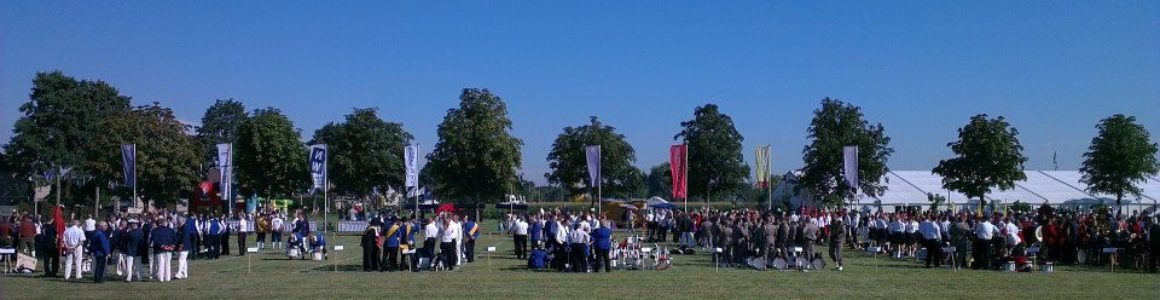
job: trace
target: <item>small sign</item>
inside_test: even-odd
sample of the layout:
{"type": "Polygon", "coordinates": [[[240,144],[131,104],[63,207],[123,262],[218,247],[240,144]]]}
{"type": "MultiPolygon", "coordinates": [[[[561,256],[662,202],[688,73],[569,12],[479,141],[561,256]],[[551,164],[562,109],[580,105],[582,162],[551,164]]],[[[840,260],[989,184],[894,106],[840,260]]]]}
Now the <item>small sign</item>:
{"type": "Polygon", "coordinates": [[[641,251],[644,252],[651,252],[653,248],[643,247],[645,248],[641,248],[641,251]]]}
{"type": "Polygon", "coordinates": [[[15,250],[15,248],[0,248],[0,254],[12,254],[16,253],[15,250]]]}
{"type": "Polygon", "coordinates": [[[717,248],[715,248],[715,252],[718,253],[723,253],[723,249],[719,247],[717,248]]]}
{"type": "Polygon", "coordinates": [[[257,253],[259,249],[258,247],[249,247],[248,249],[247,247],[247,252],[250,253],[257,253]]]}
{"type": "Polygon", "coordinates": [[[487,247],[487,252],[494,252],[496,251],[496,247],[492,246],[491,247],[487,247]]]}
{"type": "Polygon", "coordinates": [[[344,249],[344,245],[336,245],[333,247],[334,251],[343,251],[344,249]]]}
{"type": "Polygon", "coordinates": [[[143,210],[144,209],[140,208],[130,207],[132,208],[127,208],[127,213],[130,214],[141,214],[143,210]]]}

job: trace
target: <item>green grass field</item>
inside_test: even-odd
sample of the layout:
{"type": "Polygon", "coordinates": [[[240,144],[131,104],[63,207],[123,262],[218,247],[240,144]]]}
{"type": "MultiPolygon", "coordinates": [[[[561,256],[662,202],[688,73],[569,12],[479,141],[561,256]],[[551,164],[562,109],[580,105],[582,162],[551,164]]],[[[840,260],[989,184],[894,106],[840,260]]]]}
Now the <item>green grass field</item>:
{"type": "Polygon", "coordinates": [[[665,271],[621,271],[584,274],[528,271],[523,268],[524,262],[515,260],[510,238],[502,236],[486,236],[476,247],[481,252],[490,244],[499,248],[490,258],[485,255],[474,263],[450,272],[396,273],[361,273],[361,250],[356,236],[331,238],[331,245],[345,245],[347,250],[332,256],[328,261],[288,261],[280,252],[270,251],[252,256],[252,270],[247,274],[247,257],[232,256],[213,261],[191,260],[191,278],[164,283],[148,282],[124,283],[114,279],[100,285],[90,282],[66,282],[58,278],[51,279],[6,275],[0,276],[0,299],[217,299],[231,297],[270,299],[332,299],[408,297],[477,299],[482,298],[542,299],[667,298],[691,299],[775,298],[893,298],[898,299],[979,298],[1160,299],[1160,275],[1130,272],[1111,273],[1106,269],[1060,267],[1053,273],[1004,273],[981,271],[952,271],[944,269],[924,269],[914,262],[872,258],[864,254],[848,252],[846,271],[785,272],[714,268],[706,254],[676,256],[673,268],[665,271]]]}

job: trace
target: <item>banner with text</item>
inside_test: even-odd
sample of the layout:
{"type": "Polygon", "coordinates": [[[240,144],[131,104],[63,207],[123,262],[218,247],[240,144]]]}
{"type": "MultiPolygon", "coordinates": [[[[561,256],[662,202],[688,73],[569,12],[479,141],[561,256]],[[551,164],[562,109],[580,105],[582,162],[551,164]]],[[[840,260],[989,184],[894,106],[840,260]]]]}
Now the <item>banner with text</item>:
{"type": "Polygon", "coordinates": [[[418,160],[419,144],[414,145],[410,145],[405,147],[404,159],[405,163],[405,188],[418,188],[418,160]]]}
{"type": "Polygon", "coordinates": [[[858,177],[858,150],[857,146],[845,146],[843,149],[844,175],[846,184],[852,188],[857,189],[859,180],[858,177]]]}
{"type": "Polygon", "coordinates": [[[325,188],[327,172],[328,149],[326,145],[312,145],[310,148],[310,155],[309,160],[310,172],[312,180],[312,186],[311,193],[321,191],[325,192],[325,188]]]}
{"type": "Polygon", "coordinates": [[[232,177],[232,144],[226,143],[216,145],[217,151],[217,160],[220,176],[220,195],[227,205],[232,205],[233,201],[232,177]]]}
{"type": "Polygon", "coordinates": [[[125,181],[124,185],[129,188],[135,189],[136,185],[136,166],[137,164],[135,144],[122,144],[121,149],[123,161],[123,173],[125,181]]]}
{"type": "Polygon", "coordinates": [[[596,187],[600,185],[601,179],[601,145],[589,145],[585,147],[585,151],[587,162],[587,166],[589,177],[589,187],[596,187]]]}

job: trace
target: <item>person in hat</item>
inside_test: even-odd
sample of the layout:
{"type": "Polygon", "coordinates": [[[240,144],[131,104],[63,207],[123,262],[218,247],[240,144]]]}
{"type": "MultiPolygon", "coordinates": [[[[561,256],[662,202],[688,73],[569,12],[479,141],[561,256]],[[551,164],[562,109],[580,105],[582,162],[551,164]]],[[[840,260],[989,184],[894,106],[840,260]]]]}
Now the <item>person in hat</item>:
{"type": "Polygon", "coordinates": [[[44,277],[58,277],[57,273],[60,265],[60,252],[57,233],[54,218],[47,218],[47,222],[37,237],[37,241],[39,245],[37,253],[44,265],[43,269],[45,272],[44,277]]]}
{"type": "Polygon", "coordinates": [[[385,251],[382,254],[383,262],[380,271],[384,271],[392,272],[398,270],[398,256],[402,234],[403,224],[397,220],[395,216],[388,216],[384,225],[385,230],[383,235],[385,251]]]}

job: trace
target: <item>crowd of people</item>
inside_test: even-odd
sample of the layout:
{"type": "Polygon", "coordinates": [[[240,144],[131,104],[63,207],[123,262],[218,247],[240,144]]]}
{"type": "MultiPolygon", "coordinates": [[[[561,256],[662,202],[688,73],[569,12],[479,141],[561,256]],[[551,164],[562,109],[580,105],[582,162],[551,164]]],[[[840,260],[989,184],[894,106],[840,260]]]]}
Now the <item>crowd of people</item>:
{"type": "Polygon", "coordinates": [[[66,220],[63,207],[57,207],[51,217],[40,217],[27,212],[14,212],[9,216],[0,218],[0,248],[15,248],[16,252],[37,258],[45,278],[62,277],[66,280],[82,280],[84,273],[90,273],[96,283],[106,280],[106,268],[113,264],[115,276],[127,282],[151,280],[161,282],[189,278],[189,259],[215,260],[224,255],[246,255],[249,232],[256,232],[258,249],[266,249],[266,236],[271,236],[270,248],[293,250],[305,258],[307,253],[324,252],[325,238],[319,233],[312,232],[304,216],[299,211],[288,225],[284,214],[271,210],[257,212],[253,214],[179,214],[166,209],[151,210],[140,214],[113,213],[98,221],[90,215],[83,218],[72,215],[66,220]],[[284,247],[282,241],[283,231],[291,233],[284,247]],[[231,236],[236,240],[236,247],[231,250],[231,236]],[[63,263],[64,274],[59,273],[63,263]],[[176,273],[173,264],[176,260],[176,273]]]}
{"type": "MultiPolygon", "coordinates": [[[[673,247],[675,253],[692,253],[695,248],[711,253],[713,264],[726,267],[755,267],[755,261],[774,268],[776,262],[804,258],[806,262],[828,258],[836,270],[844,270],[843,250],[869,251],[898,259],[922,259],[926,267],[939,267],[1031,271],[1036,264],[1080,264],[1097,265],[1109,263],[1108,249],[1117,255],[1120,264],[1156,272],[1160,247],[1160,223],[1155,213],[1135,211],[1120,215],[1103,210],[1085,211],[1060,210],[1045,206],[1033,211],[994,213],[904,210],[896,212],[801,210],[790,212],[773,212],[750,209],[721,210],[705,209],[692,210],[644,209],[638,217],[623,217],[624,242],[614,237],[619,222],[594,212],[541,211],[533,214],[509,215],[499,222],[500,231],[512,237],[515,257],[527,261],[528,268],[574,272],[610,272],[617,248],[636,237],[638,243],[664,243],[673,247]]],[[[0,248],[10,248],[37,258],[46,277],[82,280],[83,273],[91,272],[95,283],[114,276],[125,281],[188,279],[190,259],[214,260],[224,255],[246,255],[248,236],[254,232],[257,249],[282,249],[293,258],[326,259],[326,237],[313,229],[300,210],[291,221],[275,210],[260,210],[252,214],[178,214],[162,208],[138,214],[113,213],[103,219],[66,217],[58,206],[51,217],[42,218],[22,211],[0,219],[0,248]],[[236,247],[231,250],[231,238],[236,239],[236,247]]],[[[482,226],[470,217],[444,212],[416,217],[383,213],[371,217],[361,237],[363,271],[387,271],[453,270],[473,261],[482,226]]],[[[809,265],[796,264],[799,269],[807,272],[809,265]]]]}

